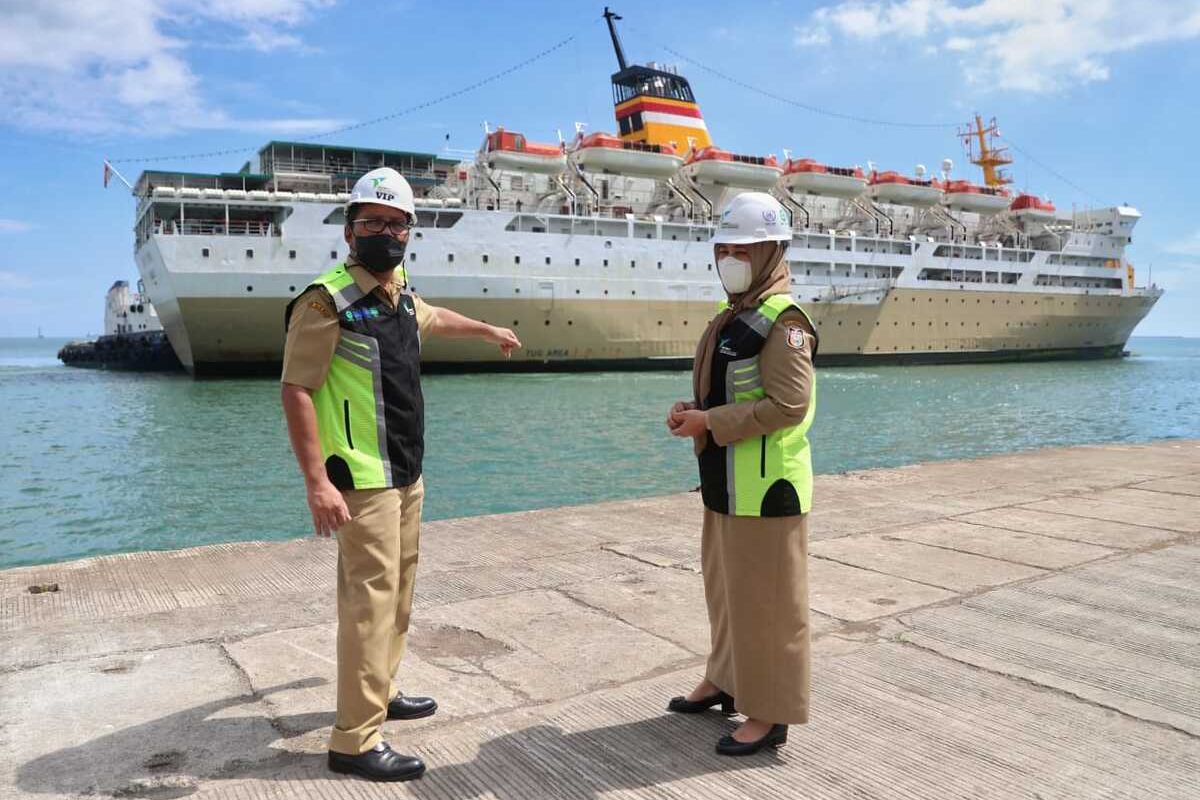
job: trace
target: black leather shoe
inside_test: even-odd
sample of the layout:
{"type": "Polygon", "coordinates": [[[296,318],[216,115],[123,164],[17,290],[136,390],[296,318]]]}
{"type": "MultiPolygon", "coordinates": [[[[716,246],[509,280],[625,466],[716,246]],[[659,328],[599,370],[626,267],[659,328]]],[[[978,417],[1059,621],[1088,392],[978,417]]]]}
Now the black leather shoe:
{"type": "Polygon", "coordinates": [[[788,726],[785,724],[774,724],[764,736],[757,740],[750,742],[741,742],[728,735],[721,738],[716,745],[716,753],[720,755],[733,756],[744,756],[751,755],[766,747],[778,748],[787,742],[788,726]]]}
{"type": "Polygon", "coordinates": [[[696,701],[689,701],[683,696],[674,697],[669,701],[668,710],[674,712],[692,714],[702,712],[718,704],[721,706],[721,713],[727,716],[735,714],[734,698],[723,691],[719,691],[715,694],[696,701]]]}
{"type": "Polygon", "coordinates": [[[412,720],[432,716],[438,708],[437,702],[432,698],[426,697],[410,697],[402,695],[398,695],[389,702],[387,710],[387,720],[412,720]]]}
{"type": "Polygon", "coordinates": [[[337,773],[358,775],[373,781],[386,782],[405,781],[420,778],[424,773],[426,768],[424,762],[419,758],[398,753],[385,742],[381,742],[373,749],[357,755],[344,754],[333,751],[328,751],[328,765],[330,770],[337,773]]]}

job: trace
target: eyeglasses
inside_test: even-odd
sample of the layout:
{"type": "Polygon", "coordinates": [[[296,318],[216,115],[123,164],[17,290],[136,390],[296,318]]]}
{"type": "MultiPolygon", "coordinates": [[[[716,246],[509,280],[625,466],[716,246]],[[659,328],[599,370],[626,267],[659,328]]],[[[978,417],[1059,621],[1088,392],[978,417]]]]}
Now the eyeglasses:
{"type": "Polygon", "coordinates": [[[374,218],[355,219],[354,224],[359,225],[369,234],[381,234],[387,231],[397,237],[407,233],[415,226],[415,222],[408,220],[394,220],[374,218]]]}

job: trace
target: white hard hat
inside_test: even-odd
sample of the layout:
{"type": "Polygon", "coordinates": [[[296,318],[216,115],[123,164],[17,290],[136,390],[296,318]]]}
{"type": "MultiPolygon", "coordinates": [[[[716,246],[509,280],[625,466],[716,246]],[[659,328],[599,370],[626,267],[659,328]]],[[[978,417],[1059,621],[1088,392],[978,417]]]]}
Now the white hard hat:
{"type": "Polygon", "coordinates": [[[399,209],[408,213],[411,220],[416,218],[413,192],[407,180],[394,169],[387,167],[382,167],[370,171],[361,176],[353,187],[350,197],[346,204],[347,212],[354,204],[375,203],[399,209]]]}
{"type": "Polygon", "coordinates": [[[747,192],[738,195],[729,203],[721,215],[716,232],[710,241],[713,244],[748,244],[765,241],[788,241],[792,240],[791,216],[781,203],[769,194],[761,192],[747,192]]]}

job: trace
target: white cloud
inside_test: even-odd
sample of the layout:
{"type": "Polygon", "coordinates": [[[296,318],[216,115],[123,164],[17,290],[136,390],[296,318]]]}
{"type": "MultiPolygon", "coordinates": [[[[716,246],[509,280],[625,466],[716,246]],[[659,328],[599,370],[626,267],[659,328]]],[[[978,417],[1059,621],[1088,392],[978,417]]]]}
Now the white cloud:
{"type": "MultiPolygon", "coordinates": [[[[185,129],[253,129],[205,100],[200,79],[187,61],[188,48],[201,45],[185,36],[202,30],[206,43],[219,33],[234,46],[266,51],[305,46],[291,30],[334,0],[208,0],[198,3],[181,0],[38,0],[0,0],[0,98],[8,124],[27,129],[95,134],[152,131],[159,133],[185,129]]],[[[307,120],[257,121],[257,126],[274,125],[279,132],[300,132],[317,128],[307,120]]]]}
{"type": "Polygon", "coordinates": [[[1008,90],[1047,92],[1085,83],[1107,80],[1110,76],[1109,56],[1145,46],[1200,37],[1200,1],[1192,0],[978,0],[961,5],[944,0],[847,0],[817,9],[800,29],[806,31],[806,45],[832,42],[835,37],[880,48],[896,43],[906,46],[926,45],[961,55],[960,67],[969,81],[1008,90]]]}
{"type": "Polygon", "coordinates": [[[0,218],[0,233],[18,233],[27,231],[32,228],[32,224],[20,220],[0,218]]]}
{"type": "Polygon", "coordinates": [[[32,279],[25,275],[10,271],[0,271],[0,284],[10,290],[25,290],[33,287],[34,283],[32,279]]]}
{"type": "Polygon", "coordinates": [[[1200,257],[1200,229],[1189,237],[1173,242],[1169,243],[1162,248],[1168,254],[1178,255],[1200,257]]]}

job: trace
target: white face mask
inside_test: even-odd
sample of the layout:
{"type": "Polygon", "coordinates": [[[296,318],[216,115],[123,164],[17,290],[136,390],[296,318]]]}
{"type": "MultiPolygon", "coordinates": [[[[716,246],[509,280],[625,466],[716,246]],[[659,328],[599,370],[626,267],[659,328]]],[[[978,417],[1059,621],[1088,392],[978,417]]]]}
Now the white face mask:
{"type": "Polygon", "coordinates": [[[750,287],[752,279],[751,264],[733,256],[727,256],[720,259],[717,263],[717,269],[721,282],[727,293],[732,294],[738,294],[744,292],[750,287]]]}

